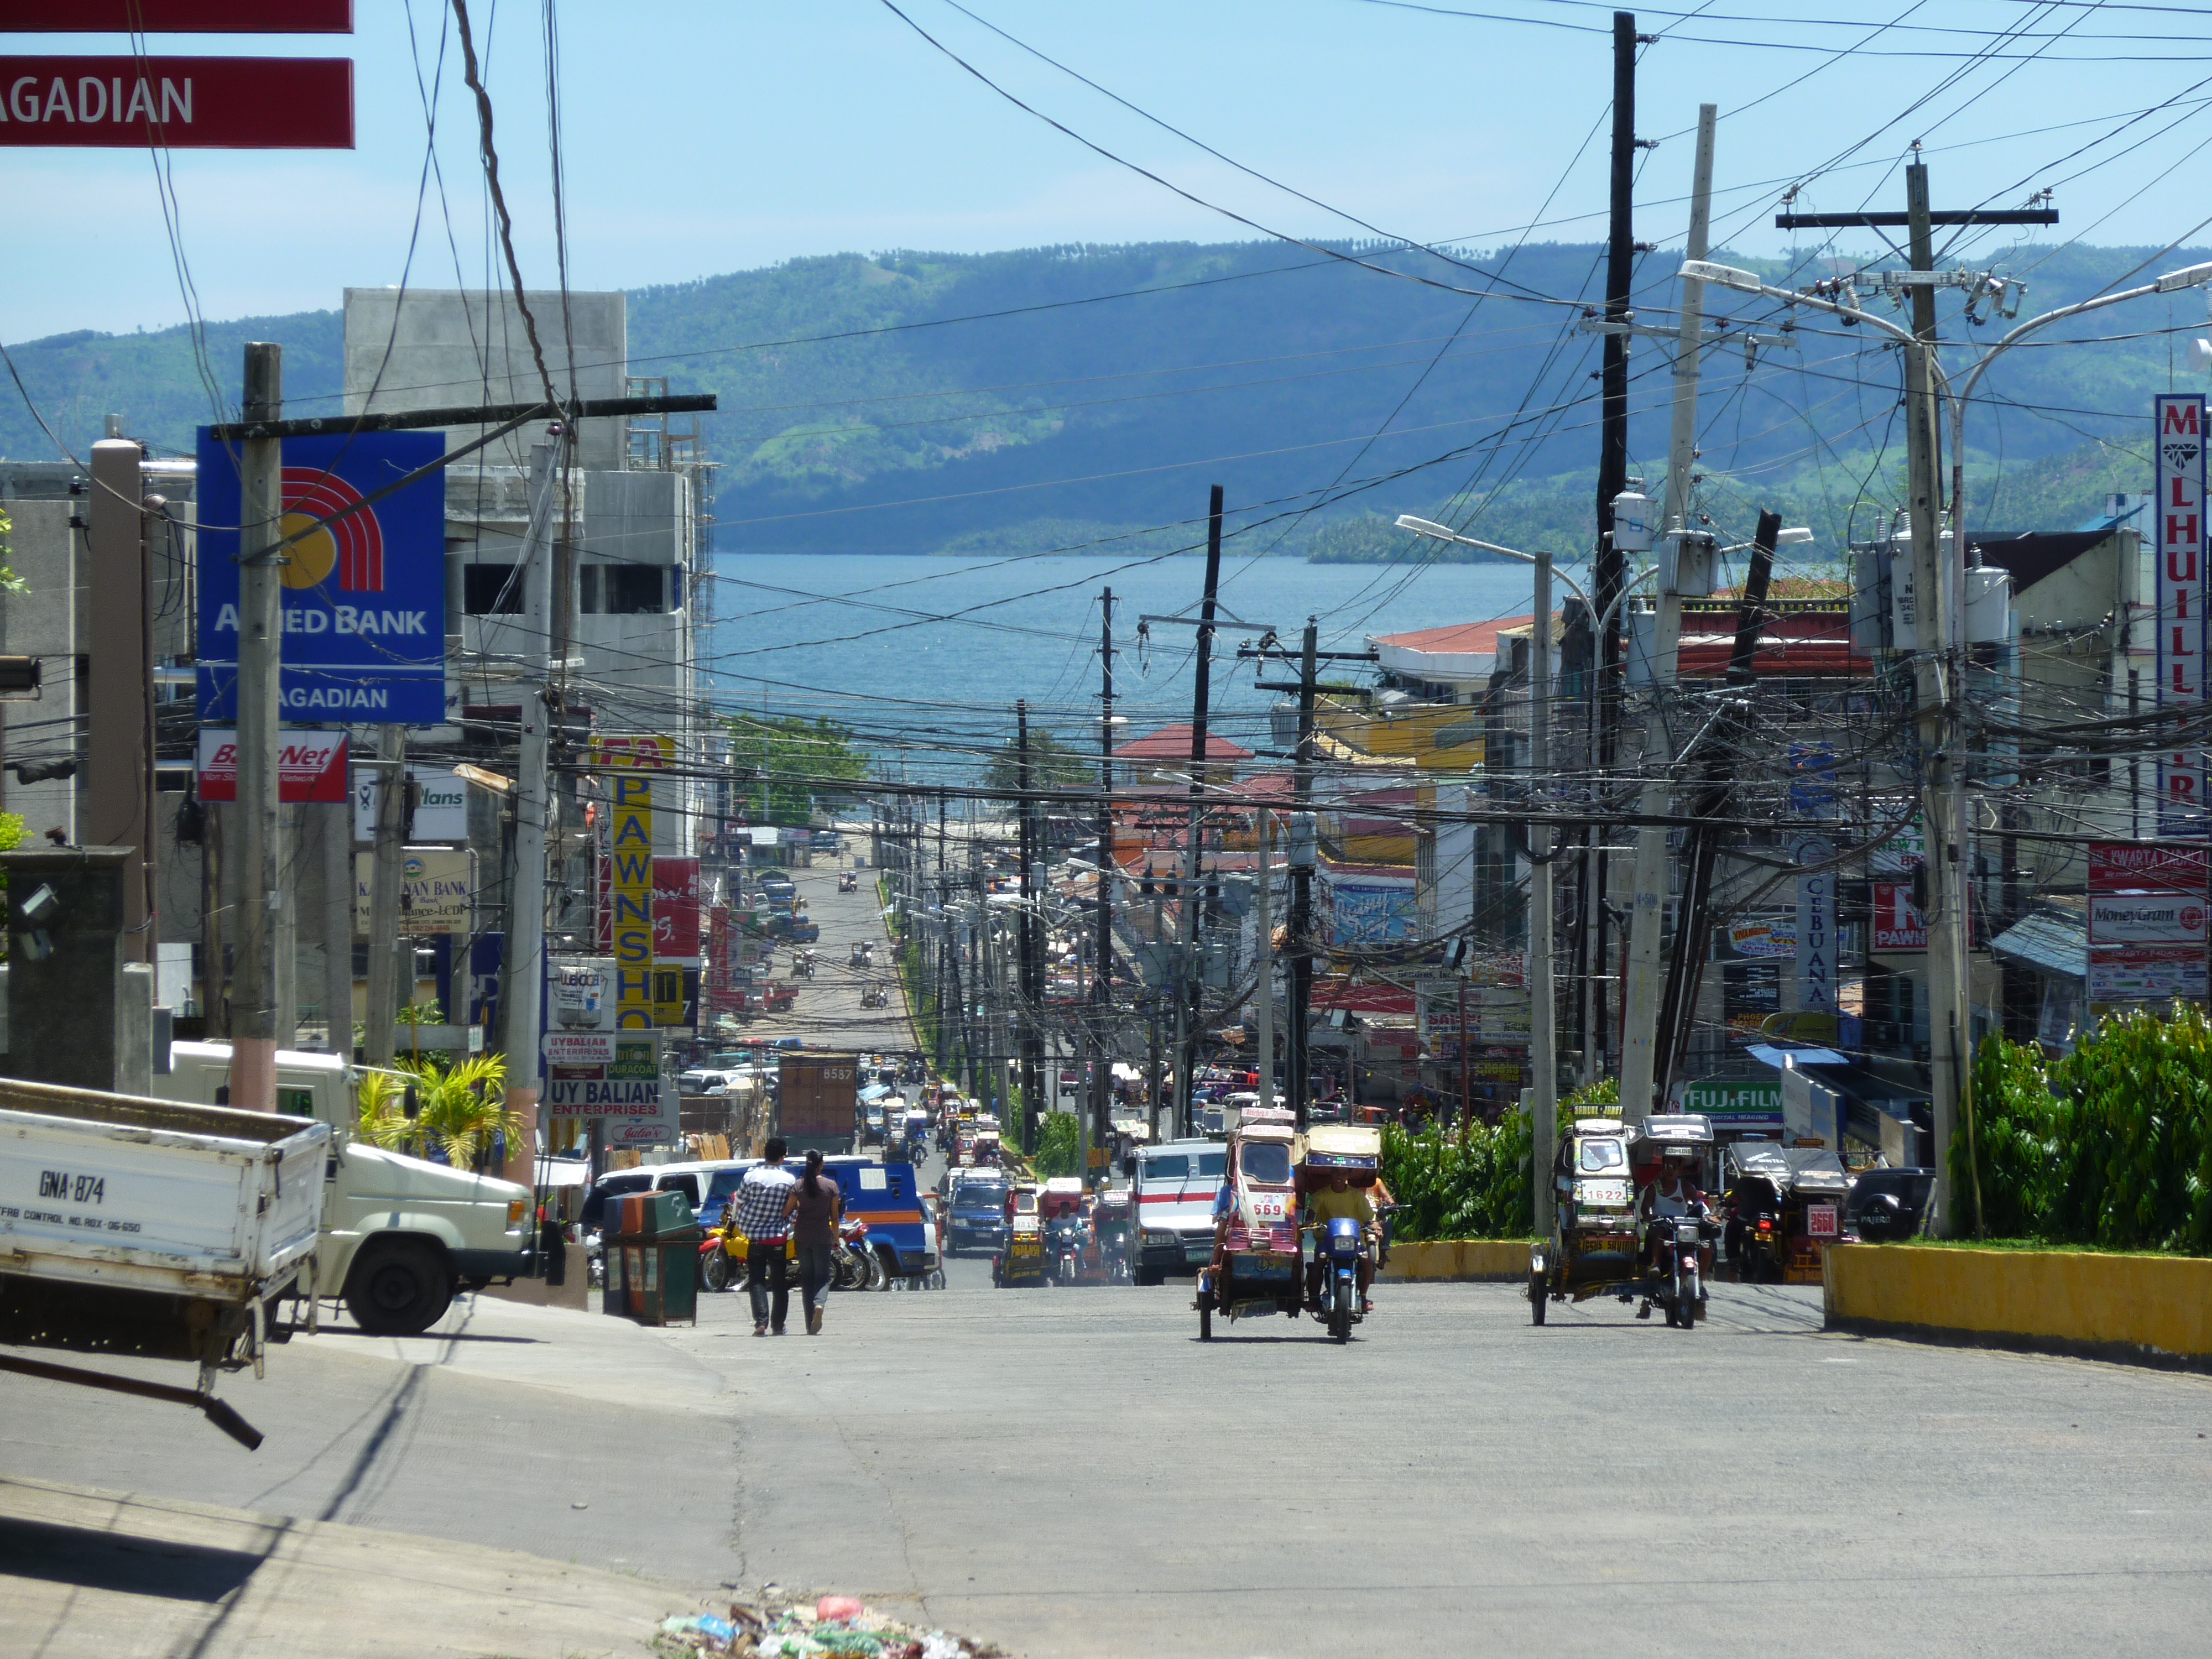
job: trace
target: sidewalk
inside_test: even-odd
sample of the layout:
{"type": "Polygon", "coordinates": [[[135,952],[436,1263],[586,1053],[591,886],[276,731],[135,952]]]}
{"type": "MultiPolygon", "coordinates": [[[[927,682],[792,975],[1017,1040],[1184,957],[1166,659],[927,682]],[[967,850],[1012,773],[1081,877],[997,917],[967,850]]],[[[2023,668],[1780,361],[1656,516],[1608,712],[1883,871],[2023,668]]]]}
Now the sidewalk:
{"type": "Polygon", "coordinates": [[[664,1616],[696,1610],[680,1593],[637,1579],[476,1545],[0,1475],[0,1625],[9,1650],[52,1659],[119,1659],[189,1655],[194,1659],[422,1659],[447,1655],[511,1656],[511,1659],[563,1659],[578,1654],[642,1655],[664,1616]]]}

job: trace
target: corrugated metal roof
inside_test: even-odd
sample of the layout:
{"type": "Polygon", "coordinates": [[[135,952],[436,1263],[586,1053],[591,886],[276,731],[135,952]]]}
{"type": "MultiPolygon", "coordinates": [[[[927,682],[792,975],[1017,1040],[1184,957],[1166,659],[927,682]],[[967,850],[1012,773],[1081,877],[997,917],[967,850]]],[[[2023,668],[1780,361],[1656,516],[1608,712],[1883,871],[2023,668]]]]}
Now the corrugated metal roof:
{"type": "Polygon", "coordinates": [[[2057,909],[2039,909],[1991,939],[1988,947],[1993,955],[2007,957],[2052,977],[2087,979],[2088,944],[2086,923],[2081,916],[2057,909]]]}

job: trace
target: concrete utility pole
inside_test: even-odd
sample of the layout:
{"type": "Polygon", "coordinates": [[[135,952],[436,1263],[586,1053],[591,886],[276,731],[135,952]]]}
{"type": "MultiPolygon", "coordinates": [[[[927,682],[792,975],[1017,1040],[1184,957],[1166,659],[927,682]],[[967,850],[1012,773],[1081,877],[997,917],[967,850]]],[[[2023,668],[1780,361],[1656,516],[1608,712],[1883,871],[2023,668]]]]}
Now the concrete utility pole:
{"type": "Polygon", "coordinates": [[[1085,1176],[1088,1173],[1090,1148],[1106,1145],[1110,1119],[1111,1055],[1109,1030],[1111,1016],[1112,873],[1115,867],[1111,803],[1113,737],[1113,699],[1112,590],[1102,589],[1102,693],[1100,724],[1100,797],[1097,817],[1097,906],[1092,989],[1094,1064],[1091,1122],[1082,1139],[1085,1176]]]}
{"type": "Polygon", "coordinates": [[[1272,906],[1271,830],[1269,812],[1263,807],[1257,811],[1259,855],[1255,897],[1257,929],[1256,980],[1257,1091],[1261,1105],[1273,1106],[1275,1069],[1273,1054],[1272,906]]]}
{"type": "MultiPolygon", "coordinates": [[[[354,812],[350,788],[346,801],[322,806],[324,905],[322,929],[325,956],[323,999],[326,1010],[327,1044],[331,1053],[350,1058],[352,1052],[353,967],[352,949],[356,886],[354,812]]],[[[459,1023],[448,1010],[448,1023],[459,1023]]]]}
{"type": "Polygon", "coordinates": [[[547,893],[546,844],[550,803],[549,791],[552,627],[550,545],[555,502],[568,466],[568,428],[565,425],[556,445],[532,445],[531,460],[531,514],[522,556],[522,653],[521,720],[515,801],[514,866],[509,879],[510,909],[506,940],[501,1011],[507,1064],[507,1105],[522,1119],[521,1146],[507,1146],[507,1177],[534,1185],[540,1091],[540,1027],[545,974],[544,927],[547,893]]]}
{"type": "Polygon", "coordinates": [[[127,961],[154,961],[155,865],[152,812],[154,723],[149,559],[147,556],[140,447],[133,441],[109,439],[93,445],[88,517],[88,667],[85,817],[81,842],[131,849],[122,884],[123,952],[127,961]]]}
{"type": "MultiPolygon", "coordinates": [[[[1554,913],[1552,830],[1547,822],[1528,825],[1530,852],[1528,975],[1531,1000],[1530,1055],[1533,1067],[1532,1183],[1534,1197],[1534,1230],[1540,1237],[1550,1236],[1555,1199],[1550,1172],[1556,1152],[1558,1082],[1553,952],[1554,913]]],[[[1530,763],[1532,789],[1549,816],[1550,733],[1552,720],[1551,554],[1540,550],[1535,556],[1534,584],[1534,620],[1530,645],[1530,763]]],[[[1462,1020],[1461,1046],[1463,1054],[1468,1043],[1462,1020]]]]}
{"type": "Polygon", "coordinates": [[[407,775],[404,726],[386,724],[379,728],[380,763],[376,775],[376,805],[368,926],[363,1053],[370,1065],[389,1066],[394,1055],[396,1023],[402,984],[411,993],[413,980],[412,944],[401,931],[402,866],[407,775]]]}
{"type": "MultiPolygon", "coordinates": [[[[237,692],[239,905],[234,982],[230,1103],[241,1109],[273,1111],[276,1106],[278,917],[285,903],[279,817],[278,754],[280,741],[283,555],[270,550],[282,534],[282,440],[252,436],[240,444],[240,635],[237,692]]],[[[274,422],[282,415],[282,347],[270,343],[248,343],[244,348],[243,416],[247,423],[274,422]]]]}
{"type": "MultiPolygon", "coordinates": [[[[1656,1028],[1663,991],[1662,933],[1669,880],[1667,830],[1651,821],[1668,814],[1674,756],[1669,728],[1680,627],[1680,584],[1662,581],[1656,603],[1643,757],[1644,777],[1638,810],[1646,821],[1637,833],[1620,1073],[1620,1103],[1624,1121],[1640,1122],[1655,1109],[1656,1028]]],[[[1703,281],[1684,276],[1674,368],[1673,416],[1662,532],[1680,550],[1689,535],[1690,474],[1695,459],[1696,413],[1702,337],[1703,281]]],[[[1717,106],[1700,105],[1686,258],[1702,262],[1707,251],[1717,106]]]]}
{"type": "Polygon", "coordinates": [[[1184,937],[1182,981],[1178,994],[1177,1122],[1183,1133],[1191,1132],[1193,1091],[1200,1036],[1203,988],[1198,963],[1200,917],[1199,896],[1202,862],[1203,799],[1206,787],[1210,704],[1210,668],[1217,614],[1224,513],[1224,488],[1218,484],[1212,486],[1205,578],[1195,650],[1189,816],[1181,907],[1184,937]]]}
{"type": "Polygon", "coordinates": [[[1293,786],[1297,815],[1294,821],[1304,838],[1295,830],[1291,865],[1292,891],[1290,934],[1288,1062],[1289,1102],[1300,1129],[1308,1125],[1311,1097],[1310,1050],[1310,1001],[1313,967],[1311,930],[1311,890],[1316,849],[1311,807],[1314,774],[1317,639],[1317,618],[1310,616],[1304,629],[1298,698],[1298,736],[1293,786]]]}
{"type": "MultiPolygon", "coordinates": [[[[1634,135],[1637,35],[1633,13],[1614,12],[1613,19],[1613,90],[1606,317],[1619,327],[1604,337],[1601,373],[1601,446],[1595,507],[1598,538],[1593,557],[1595,673],[1592,676],[1587,738],[1592,768],[1602,779],[1616,764],[1621,705],[1621,656],[1618,602],[1626,577],[1623,556],[1613,544],[1613,499],[1627,488],[1629,457],[1629,362],[1634,268],[1633,190],[1637,143],[1634,135]]],[[[1578,832],[1584,854],[1578,860],[1574,977],[1584,994],[1577,999],[1576,1047],[1583,1054],[1585,1072],[1597,1067],[1607,1046],[1611,1000],[1606,995],[1608,854],[1589,855],[1590,831],[1578,832]]]]}
{"type": "Polygon", "coordinates": [[[1040,927],[1036,908],[1040,901],[1036,876],[1040,854],[1026,702],[1017,701],[1018,750],[1019,893],[1022,904],[1018,915],[1018,989],[1023,1108],[1020,1145],[1025,1154],[1036,1152],[1037,1121],[1044,1097],[1042,1041],[1039,1021],[1042,997],[1040,927]]]}

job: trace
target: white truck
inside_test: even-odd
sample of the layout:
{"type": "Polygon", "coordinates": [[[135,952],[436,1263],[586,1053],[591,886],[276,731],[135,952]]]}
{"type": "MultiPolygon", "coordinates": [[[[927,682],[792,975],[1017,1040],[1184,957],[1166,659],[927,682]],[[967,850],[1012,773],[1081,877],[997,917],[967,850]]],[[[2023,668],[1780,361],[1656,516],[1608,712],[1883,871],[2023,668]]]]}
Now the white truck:
{"type": "Polygon", "coordinates": [[[197,1391],[7,1356],[0,1369],[193,1404],[251,1448],[260,1437],[210,1392],[216,1370],[252,1363],[259,1370],[266,1340],[283,1334],[271,1305],[288,1295],[312,1296],[331,1131],[321,1121],[0,1079],[0,1343],[197,1362],[201,1370],[197,1391]]]}
{"type": "MultiPolygon", "coordinates": [[[[317,1276],[321,1295],[340,1295],[362,1329],[378,1334],[417,1334],[443,1316],[457,1291],[538,1275],[539,1263],[529,1188],[376,1147],[357,1139],[356,1069],[336,1054],[278,1051],[278,1110],[328,1125],[332,1135],[325,1174],[317,1276]]],[[[171,1100],[218,1105],[228,1103],[228,1044],[179,1042],[172,1045],[170,1073],[154,1079],[155,1092],[171,1100]]]]}
{"type": "Polygon", "coordinates": [[[1196,1273],[1211,1258],[1214,1232],[1212,1206],[1224,1176],[1227,1151],[1221,1141],[1198,1139],[1171,1141],[1140,1150],[1135,1156],[1132,1183],[1138,1231],[1134,1279],[1139,1285],[1158,1285],[1167,1274],[1196,1273]]]}

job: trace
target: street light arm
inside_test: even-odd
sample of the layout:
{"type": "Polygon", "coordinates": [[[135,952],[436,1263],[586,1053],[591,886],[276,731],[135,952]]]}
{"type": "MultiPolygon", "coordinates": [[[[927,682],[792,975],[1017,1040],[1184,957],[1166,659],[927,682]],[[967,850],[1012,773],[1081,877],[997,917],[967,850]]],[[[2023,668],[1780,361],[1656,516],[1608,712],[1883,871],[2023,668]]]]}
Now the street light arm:
{"type": "MultiPolygon", "coordinates": [[[[1537,555],[1469,537],[1436,522],[1402,514],[1395,521],[1396,526],[1424,538],[1468,545],[1533,564],[1540,562],[1537,555]]],[[[1556,555],[1552,557],[1553,573],[1581,598],[1587,610],[1595,609],[1581,586],[1561,568],[1556,555]]]]}

